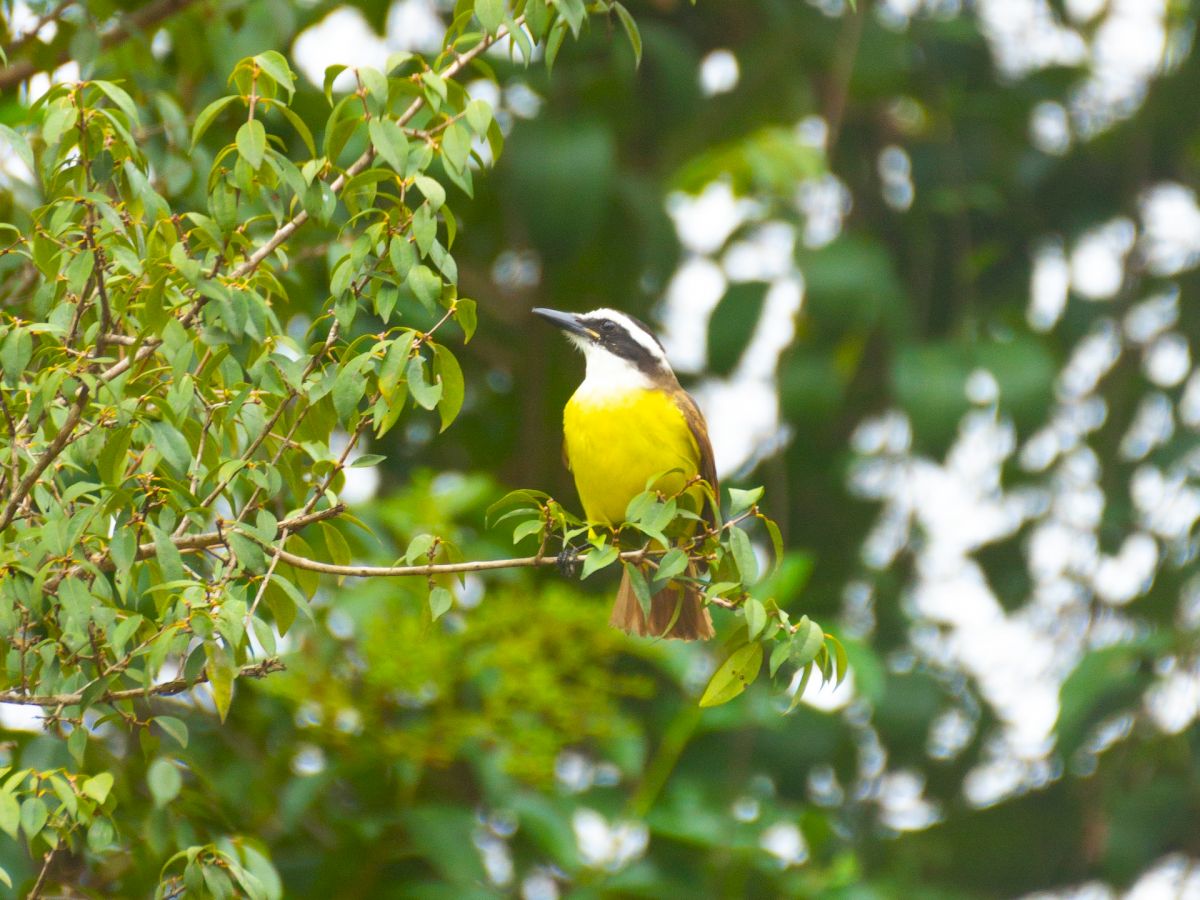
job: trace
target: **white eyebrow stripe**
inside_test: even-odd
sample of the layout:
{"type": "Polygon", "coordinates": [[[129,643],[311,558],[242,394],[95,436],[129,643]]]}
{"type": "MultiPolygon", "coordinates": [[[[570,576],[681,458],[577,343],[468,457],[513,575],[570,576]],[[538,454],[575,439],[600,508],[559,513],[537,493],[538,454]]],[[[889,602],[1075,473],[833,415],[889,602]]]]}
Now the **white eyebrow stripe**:
{"type": "Polygon", "coordinates": [[[662,348],[653,335],[648,332],[639,324],[627,315],[619,311],[608,308],[600,308],[587,313],[585,317],[599,316],[611,319],[624,326],[633,339],[659,361],[669,366],[669,362],[662,348]]]}

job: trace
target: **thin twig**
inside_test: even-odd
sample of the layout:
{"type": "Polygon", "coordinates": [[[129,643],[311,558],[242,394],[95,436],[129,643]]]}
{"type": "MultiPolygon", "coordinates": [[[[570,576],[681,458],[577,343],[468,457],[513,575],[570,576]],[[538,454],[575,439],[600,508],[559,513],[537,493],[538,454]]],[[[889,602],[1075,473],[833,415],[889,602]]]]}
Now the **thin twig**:
{"type": "MultiPolygon", "coordinates": [[[[168,696],[183,693],[209,680],[207,672],[202,672],[193,679],[176,679],[147,687],[107,691],[92,699],[92,703],[107,703],[153,697],[168,696]]],[[[0,702],[47,707],[72,706],[80,704],[83,700],[83,691],[51,695],[32,695],[16,691],[0,692],[0,702]]],[[[242,667],[236,675],[240,678],[261,678],[273,673],[285,670],[286,666],[278,658],[272,657],[260,662],[242,667]]]]}
{"type": "Polygon", "coordinates": [[[69,441],[82,416],[88,397],[88,389],[85,384],[79,390],[76,401],[72,406],[64,423],[49,446],[18,485],[9,500],[0,519],[0,531],[4,530],[12,521],[17,509],[36,483],[42,473],[62,451],[69,441]]]}
{"type": "MultiPolygon", "coordinates": [[[[144,31],[183,10],[196,0],[159,0],[135,10],[122,18],[118,24],[100,34],[100,48],[106,50],[125,41],[135,33],[144,31]]],[[[26,59],[12,61],[8,68],[0,69],[0,91],[19,84],[38,72],[51,70],[70,60],[71,46],[62,46],[52,61],[39,63],[26,59]]]]}
{"type": "Polygon", "coordinates": [[[61,844],[57,844],[46,853],[43,858],[43,863],[36,881],[29,892],[26,896],[26,900],[34,900],[41,896],[41,892],[45,884],[50,867],[54,859],[61,844]]]}

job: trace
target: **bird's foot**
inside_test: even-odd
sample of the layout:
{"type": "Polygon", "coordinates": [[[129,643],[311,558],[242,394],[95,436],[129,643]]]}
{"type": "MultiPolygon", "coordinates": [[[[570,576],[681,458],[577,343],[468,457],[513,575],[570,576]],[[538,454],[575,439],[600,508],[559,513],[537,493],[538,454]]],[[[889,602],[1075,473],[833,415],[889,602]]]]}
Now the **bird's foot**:
{"type": "Polygon", "coordinates": [[[579,568],[579,553],[577,549],[569,544],[566,544],[557,557],[557,568],[562,575],[569,578],[574,578],[579,568]]]}

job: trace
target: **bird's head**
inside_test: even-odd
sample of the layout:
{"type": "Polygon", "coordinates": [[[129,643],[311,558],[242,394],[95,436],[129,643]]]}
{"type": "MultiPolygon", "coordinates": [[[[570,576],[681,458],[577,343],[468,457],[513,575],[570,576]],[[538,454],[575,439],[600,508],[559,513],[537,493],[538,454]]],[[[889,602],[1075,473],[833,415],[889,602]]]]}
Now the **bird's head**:
{"type": "Polygon", "coordinates": [[[600,377],[610,380],[625,376],[624,380],[640,379],[652,383],[674,378],[662,345],[646,325],[628,314],[606,308],[578,314],[536,307],[533,312],[563,331],[570,341],[585,354],[589,379],[600,377]]]}

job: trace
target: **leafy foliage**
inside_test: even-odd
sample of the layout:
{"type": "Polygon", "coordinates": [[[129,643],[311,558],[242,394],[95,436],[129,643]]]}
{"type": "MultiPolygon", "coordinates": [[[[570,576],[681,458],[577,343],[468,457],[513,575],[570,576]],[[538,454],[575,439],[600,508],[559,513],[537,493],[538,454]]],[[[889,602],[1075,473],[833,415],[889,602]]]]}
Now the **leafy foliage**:
{"type": "MultiPolygon", "coordinates": [[[[993,897],[1103,881],[1119,890],[1153,870],[1194,871],[1200,752],[1186,702],[1197,669],[1194,534],[1167,539],[1164,526],[1185,519],[1195,485],[1195,375],[1163,380],[1152,363],[1159,344],[1196,358],[1195,258],[1164,265],[1145,211],[1157,185],[1195,185],[1196,10],[1187,4],[1046,4],[1045,28],[1088,53],[1040,66],[1034,39],[1009,58],[997,12],[1013,4],[527,2],[438,5],[451,45],[400,29],[412,56],[382,49],[392,4],[29,2],[0,19],[0,328],[0,434],[1,508],[55,442],[86,383],[79,419],[0,535],[11,614],[4,621],[7,699],[22,699],[47,678],[70,704],[0,706],[0,862],[18,894],[479,897],[500,895],[993,897]],[[564,580],[551,566],[570,524],[536,515],[574,497],[559,456],[561,406],[579,377],[579,359],[528,321],[528,308],[605,305],[663,324],[683,380],[711,412],[725,470],[738,443],[754,445],[725,502],[727,523],[756,504],[778,524],[782,554],[757,516],[692,549],[721,557],[699,567],[722,640],[702,646],[629,639],[603,626],[622,554],[646,547],[642,531],[573,536],[589,576],[564,580]],[[1095,102],[1113,84],[1099,69],[1112,35],[1149,10],[1165,54],[1114,112],[1095,102]],[[1090,235],[1111,225],[1133,240],[1112,298],[1077,292],[1090,235]],[[1102,597],[1081,545],[1103,562],[1153,545],[1156,563],[1120,603],[1102,597]],[[357,30],[351,68],[309,69],[310,39],[348,21],[357,30]],[[982,446],[1012,453],[962,478],[971,501],[951,518],[944,482],[982,446]],[[525,555],[546,539],[546,565],[478,572],[429,569],[510,557],[515,526],[525,555]],[[531,486],[527,514],[484,528],[486,509],[512,486],[531,486]],[[775,431],[745,429],[739,387],[780,412],[775,431]],[[1167,412],[1143,456],[1125,440],[1145,408],[1167,412]],[[982,595],[996,598],[980,641],[953,625],[982,595]],[[1078,361],[1098,346],[1118,349],[1081,399],[1078,361]],[[444,78],[457,59],[525,15],[526,28],[444,78]],[[142,645],[170,618],[186,638],[151,660],[142,645]],[[1030,302],[1030,283],[1059,285],[1052,326],[1030,302]],[[930,593],[951,561],[973,579],[967,589],[930,593]],[[850,672],[838,692],[815,692],[815,674],[842,665],[850,672]],[[998,505],[1027,517],[978,543],[998,505]],[[108,662],[131,661],[97,682],[92,630],[108,662]],[[102,333],[96,270],[105,272],[111,327],[102,333]],[[731,55],[737,77],[717,85],[702,76],[731,55]],[[694,234],[681,211],[698,201],[709,230],[694,234]],[[791,714],[763,670],[802,698],[791,714]],[[1072,535],[1071,552],[1044,553],[1046,536],[1072,535]],[[318,494],[311,523],[281,531],[318,494]],[[98,377],[130,359],[110,389],[98,377]]],[[[687,565],[682,548],[655,558],[668,571],[687,565]]]]}

